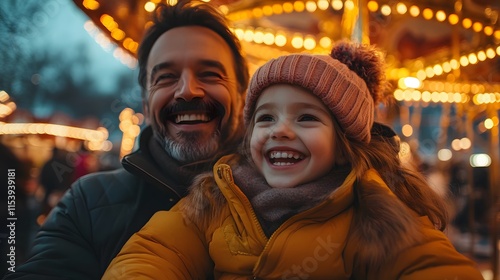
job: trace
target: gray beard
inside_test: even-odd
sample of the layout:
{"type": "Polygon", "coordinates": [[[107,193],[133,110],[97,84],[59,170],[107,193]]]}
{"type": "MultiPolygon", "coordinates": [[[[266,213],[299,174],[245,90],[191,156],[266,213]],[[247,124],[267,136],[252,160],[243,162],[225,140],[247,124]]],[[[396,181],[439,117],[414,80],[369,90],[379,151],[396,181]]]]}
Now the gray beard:
{"type": "Polygon", "coordinates": [[[175,141],[167,137],[163,137],[162,145],[167,154],[171,157],[184,164],[195,162],[211,158],[216,155],[219,149],[220,139],[220,133],[214,133],[208,141],[199,141],[198,136],[196,132],[182,132],[177,135],[183,140],[179,141],[175,141]]]}

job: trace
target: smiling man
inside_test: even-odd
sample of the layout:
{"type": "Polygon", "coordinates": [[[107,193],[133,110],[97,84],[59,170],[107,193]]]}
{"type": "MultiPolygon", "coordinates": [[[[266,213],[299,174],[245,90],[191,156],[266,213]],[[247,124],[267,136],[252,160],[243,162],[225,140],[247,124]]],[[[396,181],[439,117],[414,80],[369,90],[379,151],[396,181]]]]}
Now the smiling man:
{"type": "Polygon", "coordinates": [[[236,129],[241,120],[239,116],[243,104],[242,95],[238,92],[237,79],[234,69],[235,60],[231,55],[231,50],[223,38],[213,31],[205,27],[195,26],[176,27],[160,36],[153,46],[147,64],[146,86],[148,90],[148,96],[146,100],[146,111],[152,123],[157,138],[165,150],[174,158],[184,163],[212,157],[216,153],[223,139],[232,141],[240,131],[236,129]]]}
{"type": "Polygon", "coordinates": [[[15,269],[15,273],[7,275],[4,279],[100,279],[109,264],[132,234],[136,232],[159,210],[167,210],[188,193],[187,189],[196,175],[203,171],[210,170],[213,163],[223,155],[235,151],[243,136],[242,106],[248,81],[247,64],[241,53],[239,42],[229,29],[224,17],[214,7],[202,2],[181,1],[175,6],[159,5],[153,25],[147,32],[139,48],[139,82],[143,90],[144,111],[149,125],[141,132],[139,149],[122,160],[123,168],[113,171],[95,173],[82,178],[75,183],[53,210],[36,236],[29,260],[15,269]]]}

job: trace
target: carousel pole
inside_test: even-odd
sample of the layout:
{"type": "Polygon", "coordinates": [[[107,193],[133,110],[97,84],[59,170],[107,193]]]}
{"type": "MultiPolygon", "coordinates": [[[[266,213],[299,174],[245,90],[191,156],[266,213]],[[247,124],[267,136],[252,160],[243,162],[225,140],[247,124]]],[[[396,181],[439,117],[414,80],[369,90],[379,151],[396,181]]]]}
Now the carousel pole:
{"type": "MultiPolygon", "coordinates": [[[[500,214],[499,212],[500,208],[498,196],[499,195],[498,188],[500,183],[498,170],[500,170],[499,161],[499,125],[494,125],[490,130],[489,152],[491,159],[491,163],[489,169],[489,185],[491,201],[491,214],[490,218],[491,224],[490,237],[492,248],[491,268],[493,275],[493,280],[499,279],[499,252],[498,245],[499,237],[498,239],[499,230],[498,221],[500,218],[500,214]]],[[[487,116],[491,119],[498,118],[498,110],[494,103],[487,106],[487,116]]]]}
{"type": "Polygon", "coordinates": [[[420,103],[416,102],[413,105],[413,111],[411,115],[409,123],[413,128],[413,135],[412,135],[415,140],[417,140],[417,144],[419,144],[418,141],[420,132],[422,116],[422,107],[420,103]]]}
{"type": "Polygon", "coordinates": [[[341,37],[349,39],[354,42],[365,44],[370,44],[369,31],[369,13],[368,13],[366,0],[353,0],[353,5],[348,7],[346,6],[343,13],[341,24],[341,37]]]}
{"type": "MultiPolygon", "coordinates": [[[[475,242],[476,238],[475,221],[475,209],[474,207],[475,203],[473,179],[474,176],[473,171],[473,167],[468,163],[467,170],[467,177],[468,177],[466,189],[467,200],[468,210],[468,221],[470,233],[469,255],[472,259],[475,254],[475,242]]],[[[476,113],[474,110],[467,110],[465,128],[466,126],[466,136],[470,139],[471,143],[474,143],[474,136],[473,121],[475,117],[476,113]]],[[[472,147],[468,153],[469,157],[473,154],[472,147]]],[[[465,104],[464,104],[464,106],[470,106],[465,104]]]]}
{"type": "MultiPolygon", "coordinates": [[[[469,163],[467,169],[468,180],[466,188],[467,190],[467,198],[468,212],[467,210],[470,235],[468,253],[470,258],[473,259],[475,255],[475,243],[476,239],[475,218],[475,208],[474,210],[475,200],[473,180],[474,179],[473,168],[469,163]]],[[[465,113],[466,121],[466,134],[473,144],[474,138],[473,121],[477,114],[473,108],[463,108],[468,113],[465,113]]],[[[460,32],[459,27],[455,25],[452,30],[452,54],[453,58],[459,60],[460,56],[460,32]]],[[[454,9],[456,14],[461,17],[463,5],[462,0],[457,0],[454,5],[454,9]]],[[[461,78],[461,72],[459,67],[452,72],[456,80],[457,79],[461,78]]],[[[474,103],[470,102],[463,106],[474,106],[474,103]]],[[[469,155],[472,155],[472,147],[469,153],[469,155]]]]}

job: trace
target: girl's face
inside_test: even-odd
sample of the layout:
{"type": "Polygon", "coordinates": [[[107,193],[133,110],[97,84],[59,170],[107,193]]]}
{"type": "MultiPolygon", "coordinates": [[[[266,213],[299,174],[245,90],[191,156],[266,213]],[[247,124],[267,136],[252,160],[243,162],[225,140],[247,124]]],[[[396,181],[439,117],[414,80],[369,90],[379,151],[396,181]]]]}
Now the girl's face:
{"type": "Polygon", "coordinates": [[[335,149],[336,141],[333,121],[329,109],[323,104],[321,100],[303,88],[285,84],[276,84],[265,89],[257,101],[254,117],[254,126],[250,141],[250,150],[253,161],[270,186],[274,188],[291,188],[315,180],[329,172],[334,165],[336,156],[335,149]]]}

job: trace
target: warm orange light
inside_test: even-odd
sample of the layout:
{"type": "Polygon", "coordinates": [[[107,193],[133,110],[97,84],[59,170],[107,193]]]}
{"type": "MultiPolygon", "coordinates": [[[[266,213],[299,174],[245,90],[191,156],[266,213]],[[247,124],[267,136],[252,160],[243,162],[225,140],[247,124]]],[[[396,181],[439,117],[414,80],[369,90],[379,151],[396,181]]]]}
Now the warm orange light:
{"type": "Polygon", "coordinates": [[[420,13],[420,9],[416,6],[411,6],[409,10],[410,15],[414,17],[417,17],[420,13]]]}
{"type": "Polygon", "coordinates": [[[485,35],[490,36],[492,35],[494,31],[492,27],[490,26],[485,26],[483,30],[483,33],[484,31],[485,35]]]}
{"type": "Polygon", "coordinates": [[[377,2],[375,1],[369,1],[367,5],[369,11],[371,12],[375,12],[378,10],[378,6],[379,7],[377,2]]]}
{"type": "Polygon", "coordinates": [[[456,25],[458,23],[459,19],[458,15],[454,14],[450,14],[448,18],[448,22],[449,21],[451,25],[456,25]]]}
{"type": "Polygon", "coordinates": [[[262,7],[262,11],[265,16],[271,16],[273,14],[273,10],[271,6],[267,5],[266,5],[262,7]]]}
{"type": "Polygon", "coordinates": [[[103,14],[100,18],[101,23],[109,30],[112,30],[118,27],[118,25],[111,16],[107,14],[103,14]]]}
{"type": "Polygon", "coordinates": [[[405,14],[407,12],[407,8],[405,4],[403,3],[398,3],[396,7],[397,12],[400,14],[405,14]]]}
{"type": "Polygon", "coordinates": [[[126,35],[124,31],[120,29],[117,28],[111,31],[111,38],[112,36],[115,40],[120,41],[124,39],[126,35]]]}
{"type": "Polygon", "coordinates": [[[467,18],[464,18],[462,22],[463,27],[467,29],[471,27],[472,26],[472,22],[471,19],[467,18]]]}
{"type": "Polygon", "coordinates": [[[295,1],[293,5],[296,12],[300,12],[304,11],[305,7],[304,3],[301,1],[295,1]]]}
{"type": "Polygon", "coordinates": [[[478,22],[474,22],[472,26],[473,30],[476,32],[480,32],[483,28],[483,27],[482,23],[478,22]]]}
{"type": "Polygon", "coordinates": [[[436,19],[441,22],[443,22],[446,18],[446,13],[444,11],[440,10],[441,11],[437,11],[436,14],[436,19]]]}
{"type": "Polygon", "coordinates": [[[428,8],[427,8],[423,10],[422,15],[425,19],[429,20],[432,19],[432,18],[434,14],[432,10],[428,8]]]}
{"type": "Polygon", "coordinates": [[[153,2],[149,1],[144,4],[144,9],[148,12],[153,12],[155,10],[156,6],[157,5],[153,2]]]}
{"type": "Polygon", "coordinates": [[[82,4],[86,9],[91,10],[97,10],[99,7],[100,6],[98,2],[94,0],[84,0],[82,3],[82,4]]]}

